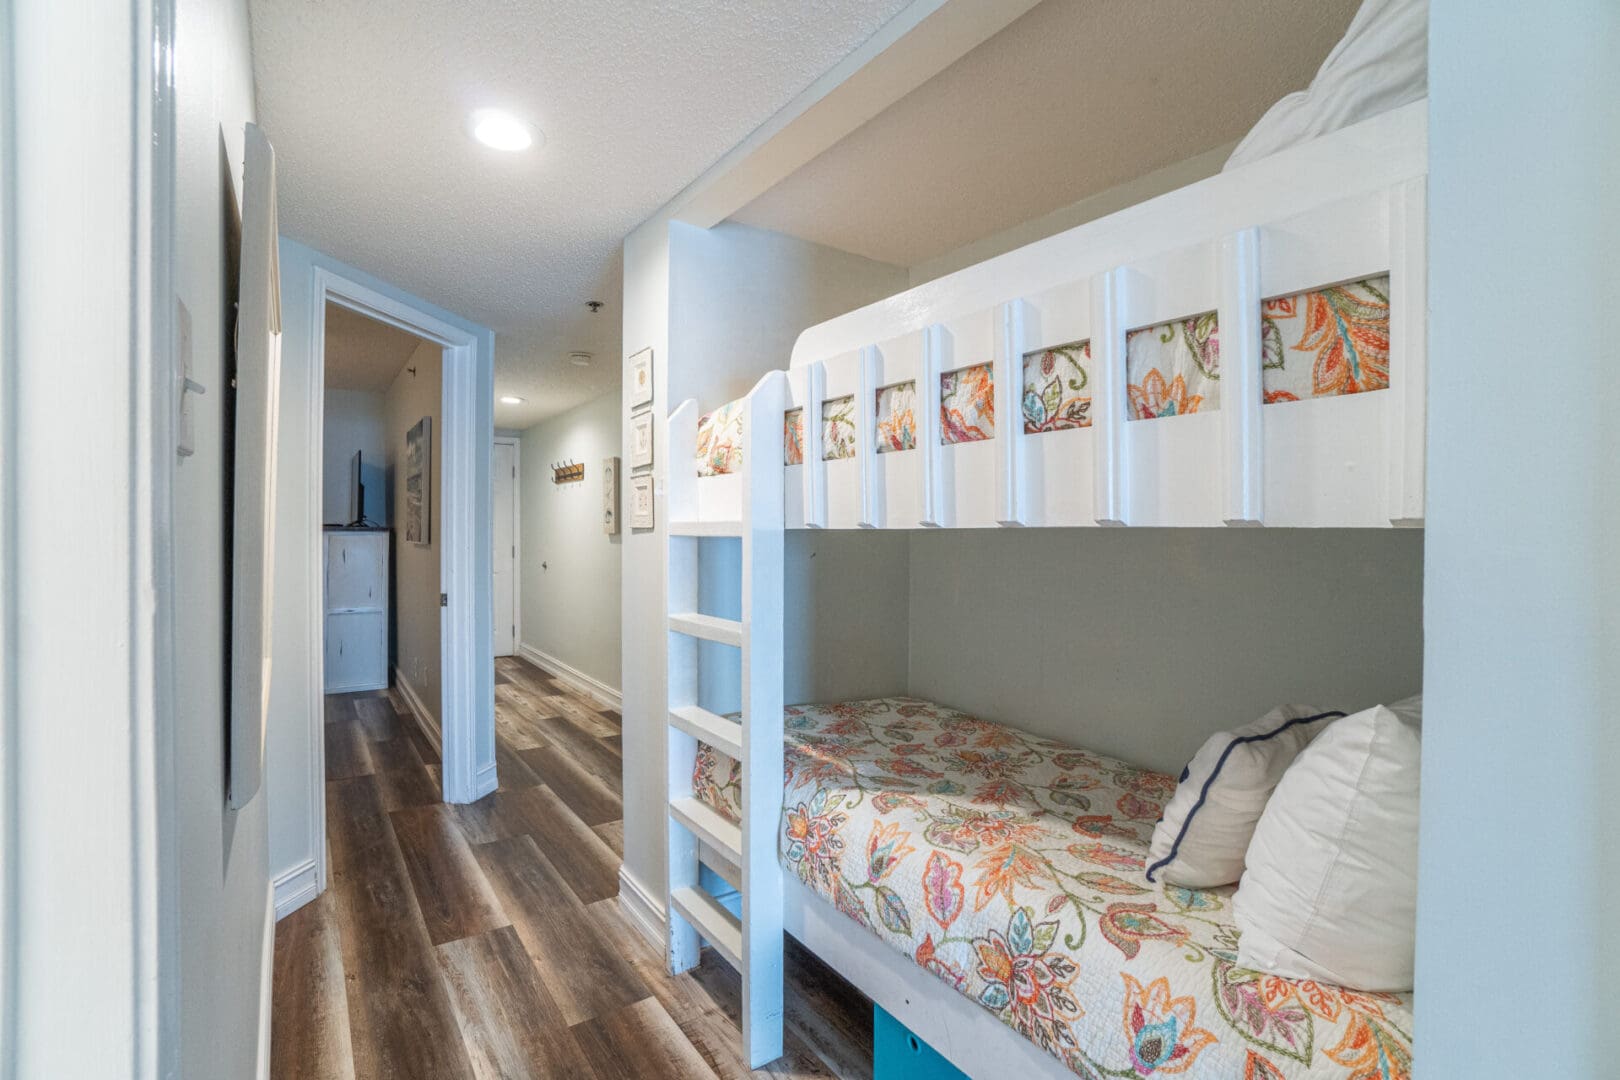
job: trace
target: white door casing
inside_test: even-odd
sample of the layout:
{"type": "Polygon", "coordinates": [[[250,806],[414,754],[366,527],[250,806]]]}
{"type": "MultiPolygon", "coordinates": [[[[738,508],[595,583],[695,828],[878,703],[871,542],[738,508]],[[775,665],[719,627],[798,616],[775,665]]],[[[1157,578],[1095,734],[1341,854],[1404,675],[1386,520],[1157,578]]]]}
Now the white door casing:
{"type": "Polygon", "coordinates": [[[493,514],[492,543],[494,656],[508,656],[516,654],[518,639],[517,565],[519,487],[518,482],[518,442],[516,438],[503,436],[495,438],[491,471],[493,494],[493,514]]]}

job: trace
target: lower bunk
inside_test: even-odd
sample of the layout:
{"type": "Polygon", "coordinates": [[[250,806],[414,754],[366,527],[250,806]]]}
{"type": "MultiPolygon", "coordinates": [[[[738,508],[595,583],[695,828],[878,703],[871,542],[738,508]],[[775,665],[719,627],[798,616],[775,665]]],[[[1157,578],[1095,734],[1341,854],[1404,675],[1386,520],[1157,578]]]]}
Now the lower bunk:
{"type": "MultiPolygon", "coordinates": [[[[909,697],[788,708],[785,719],[785,795],[779,839],[786,929],[916,1034],[972,1076],[1142,1077],[1160,1074],[1250,1080],[1398,1080],[1411,1072],[1413,995],[1369,992],[1257,973],[1237,966],[1238,933],[1229,911],[1233,886],[1195,890],[1148,879],[1147,858],[1155,823],[1177,787],[1173,778],[909,697]]],[[[734,760],[701,746],[693,780],[699,798],[734,821],[740,818],[739,771],[734,760]]]]}

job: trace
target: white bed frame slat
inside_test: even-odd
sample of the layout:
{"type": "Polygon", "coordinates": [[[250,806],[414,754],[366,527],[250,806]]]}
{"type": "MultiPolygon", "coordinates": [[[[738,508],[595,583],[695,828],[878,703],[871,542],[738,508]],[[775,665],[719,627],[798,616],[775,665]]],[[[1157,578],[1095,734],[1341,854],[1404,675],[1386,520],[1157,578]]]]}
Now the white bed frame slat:
{"type": "Polygon", "coordinates": [[[1225,480],[1223,521],[1228,525],[1263,525],[1263,407],[1259,230],[1251,227],[1227,236],[1221,243],[1221,275],[1222,295],[1219,309],[1225,480]]]}

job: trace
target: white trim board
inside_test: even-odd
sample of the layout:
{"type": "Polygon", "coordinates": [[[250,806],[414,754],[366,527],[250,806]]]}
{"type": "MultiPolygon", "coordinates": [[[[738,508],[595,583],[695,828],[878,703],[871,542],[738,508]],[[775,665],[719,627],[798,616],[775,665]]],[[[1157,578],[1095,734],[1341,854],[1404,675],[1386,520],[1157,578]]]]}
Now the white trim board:
{"type": "Polygon", "coordinates": [[[659,897],[646,889],[622,863],[619,874],[620,888],[618,896],[620,910],[632,927],[642,934],[662,956],[666,948],[664,937],[665,918],[663,905],[659,897]]]}
{"type": "Polygon", "coordinates": [[[438,753],[442,754],[442,742],[439,728],[418,692],[398,666],[392,669],[396,688],[408,706],[419,730],[438,753]]]}
{"type": "Polygon", "coordinates": [[[270,884],[271,894],[270,906],[273,911],[274,921],[278,921],[316,898],[320,893],[320,876],[314,859],[309,859],[277,875],[270,884]]]}
{"type": "Polygon", "coordinates": [[[622,692],[525,642],[519,642],[517,655],[557,678],[576,690],[615,710],[622,710],[622,692]]]}
{"type": "MultiPolygon", "coordinates": [[[[514,553],[512,557],[512,607],[514,655],[521,646],[522,608],[522,470],[522,444],[521,433],[504,434],[498,431],[491,443],[513,446],[513,543],[514,553]]],[[[493,496],[493,466],[492,462],[492,492],[493,496]]]]}
{"type": "Polygon", "coordinates": [[[267,890],[261,952],[260,993],[257,1040],[256,1074],[257,1080],[269,1080],[271,1061],[272,1015],[275,927],[280,916],[276,911],[274,903],[276,889],[271,885],[267,890]]]}

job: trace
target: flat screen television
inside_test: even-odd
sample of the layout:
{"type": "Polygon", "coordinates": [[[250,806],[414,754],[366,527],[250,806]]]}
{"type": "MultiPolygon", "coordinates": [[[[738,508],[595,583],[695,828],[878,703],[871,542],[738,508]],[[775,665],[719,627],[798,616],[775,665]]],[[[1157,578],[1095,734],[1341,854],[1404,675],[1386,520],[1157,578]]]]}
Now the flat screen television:
{"type": "Polygon", "coordinates": [[[357,450],[352,457],[350,465],[350,488],[349,523],[352,527],[364,524],[364,487],[362,477],[362,453],[357,450]]]}

